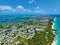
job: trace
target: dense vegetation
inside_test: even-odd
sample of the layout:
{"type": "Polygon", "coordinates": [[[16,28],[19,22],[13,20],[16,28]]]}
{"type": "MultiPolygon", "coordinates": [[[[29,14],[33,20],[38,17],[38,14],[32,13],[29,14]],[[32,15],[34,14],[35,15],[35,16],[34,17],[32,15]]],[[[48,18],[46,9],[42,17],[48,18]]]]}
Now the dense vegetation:
{"type": "Polygon", "coordinates": [[[52,26],[52,22],[51,17],[35,17],[35,18],[23,21],[17,23],[5,24],[0,25],[0,34],[2,37],[1,39],[3,40],[1,42],[0,40],[1,44],[2,45],[6,44],[4,45],[10,45],[8,44],[12,45],[51,45],[51,44],[53,40],[55,35],[53,33],[52,26]],[[7,39],[2,39],[2,38],[6,38],[7,35],[7,39]],[[30,32],[29,33],[29,31],[30,31],[30,32]],[[3,36],[4,36],[5,37],[3,37],[3,36]],[[8,42],[8,40],[9,40],[9,41],[8,42]],[[10,41],[11,41],[11,42],[10,43],[10,41]],[[17,43],[18,44],[16,44],[16,43],[17,43]]]}

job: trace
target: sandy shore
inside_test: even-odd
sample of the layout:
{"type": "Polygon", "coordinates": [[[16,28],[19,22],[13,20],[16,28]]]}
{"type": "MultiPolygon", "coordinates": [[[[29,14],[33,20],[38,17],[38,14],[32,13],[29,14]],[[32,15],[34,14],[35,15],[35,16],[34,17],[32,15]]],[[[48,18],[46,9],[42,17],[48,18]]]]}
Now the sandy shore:
{"type": "Polygon", "coordinates": [[[54,23],[52,26],[52,29],[54,29],[54,23]]]}
{"type": "MultiPolygon", "coordinates": [[[[56,45],[56,39],[55,37],[51,45],[56,45]]],[[[55,34],[54,27],[54,23],[53,26],[52,24],[53,34],[55,34]]]]}
{"type": "Polygon", "coordinates": [[[51,45],[56,45],[56,40],[55,37],[51,45]]]}

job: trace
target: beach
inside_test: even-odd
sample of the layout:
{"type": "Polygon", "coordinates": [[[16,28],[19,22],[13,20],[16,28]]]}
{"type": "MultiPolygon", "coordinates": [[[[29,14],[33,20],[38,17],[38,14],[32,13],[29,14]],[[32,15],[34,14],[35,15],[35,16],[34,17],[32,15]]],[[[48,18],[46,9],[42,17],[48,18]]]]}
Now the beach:
{"type": "MultiPolygon", "coordinates": [[[[54,39],[51,45],[56,45],[56,38],[54,36],[54,39]]],[[[55,33],[54,28],[54,24],[52,25],[53,33],[54,35],[55,33]]]]}
{"type": "Polygon", "coordinates": [[[51,45],[56,45],[56,39],[55,37],[51,45]]]}

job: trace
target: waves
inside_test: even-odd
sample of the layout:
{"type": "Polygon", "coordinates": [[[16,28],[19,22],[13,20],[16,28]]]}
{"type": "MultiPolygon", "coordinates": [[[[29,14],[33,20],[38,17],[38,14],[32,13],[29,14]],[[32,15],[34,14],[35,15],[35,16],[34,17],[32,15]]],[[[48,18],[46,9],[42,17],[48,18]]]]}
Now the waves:
{"type": "Polygon", "coordinates": [[[54,28],[56,31],[56,45],[60,45],[60,18],[59,17],[55,17],[54,20],[54,28]]]}

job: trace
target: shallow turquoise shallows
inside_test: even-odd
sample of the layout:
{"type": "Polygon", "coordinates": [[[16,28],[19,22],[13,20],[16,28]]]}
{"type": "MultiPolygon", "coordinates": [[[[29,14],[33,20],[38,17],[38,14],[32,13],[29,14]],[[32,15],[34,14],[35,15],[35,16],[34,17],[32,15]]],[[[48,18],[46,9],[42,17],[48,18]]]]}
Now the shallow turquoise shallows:
{"type": "Polygon", "coordinates": [[[59,17],[55,17],[54,20],[54,28],[56,31],[56,45],[60,45],[60,18],[59,17]]]}

